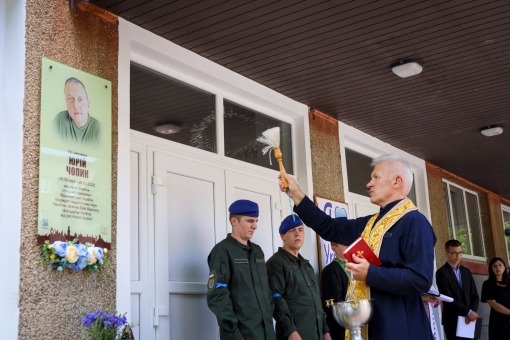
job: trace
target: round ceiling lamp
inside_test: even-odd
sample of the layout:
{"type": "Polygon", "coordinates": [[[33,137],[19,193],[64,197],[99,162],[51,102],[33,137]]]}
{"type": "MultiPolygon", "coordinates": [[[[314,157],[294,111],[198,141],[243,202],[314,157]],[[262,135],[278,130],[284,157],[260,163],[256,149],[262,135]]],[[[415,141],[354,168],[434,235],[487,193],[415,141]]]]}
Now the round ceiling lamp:
{"type": "Polygon", "coordinates": [[[176,133],[182,130],[182,128],[180,125],[172,124],[161,124],[163,125],[159,125],[154,128],[155,131],[161,134],[169,135],[170,134],[176,133]]]}

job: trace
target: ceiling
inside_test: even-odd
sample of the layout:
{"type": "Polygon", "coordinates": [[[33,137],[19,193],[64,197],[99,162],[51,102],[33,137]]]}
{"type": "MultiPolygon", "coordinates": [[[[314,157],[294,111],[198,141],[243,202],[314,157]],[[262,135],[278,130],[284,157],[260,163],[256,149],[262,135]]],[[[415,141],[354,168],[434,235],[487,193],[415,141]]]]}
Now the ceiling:
{"type": "Polygon", "coordinates": [[[90,2],[196,53],[287,96],[307,105],[500,195],[510,200],[510,22],[510,1],[316,1],[238,0],[234,1],[102,0],[91,0],[90,2]],[[390,67],[392,63],[409,58],[419,60],[425,68],[420,75],[402,79],[392,73],[390,67]],[[478,131],[486,125],[500,125],[506,130],[502,135],[487,138],[478,131]]]}

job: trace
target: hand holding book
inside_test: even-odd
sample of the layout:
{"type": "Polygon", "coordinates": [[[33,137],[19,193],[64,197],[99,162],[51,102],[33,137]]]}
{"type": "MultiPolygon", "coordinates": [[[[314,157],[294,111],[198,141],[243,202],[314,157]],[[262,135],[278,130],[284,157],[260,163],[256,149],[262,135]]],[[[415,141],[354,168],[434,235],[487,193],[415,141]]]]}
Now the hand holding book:
{"type": "Polygon", "coordinates": [[[352,255],[356,255],[357,256],[365,259],[371,264],[377,266],[381,266],[382,264],[381,262],[366,242],[362,237],[360,237],[352,243],[343,253],[348,262],[353,262],[352,255]]]}

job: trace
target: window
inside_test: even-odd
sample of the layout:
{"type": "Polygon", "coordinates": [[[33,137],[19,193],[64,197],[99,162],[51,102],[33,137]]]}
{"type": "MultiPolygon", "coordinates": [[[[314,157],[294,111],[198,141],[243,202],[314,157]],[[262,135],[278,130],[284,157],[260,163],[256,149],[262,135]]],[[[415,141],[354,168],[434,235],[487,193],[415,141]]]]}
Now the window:
{"type": "MultiPolygon", "coordinates": [[[[371,174],[373,170],[371,166],[372,158],[357,152],[348,148],[345,148],[346,163],[347,167],[348,183],[349,192],[368,197],[370,197],[367,185],[371,178],[371,174]]],[[[419,205],[416,199],[416,195],[414,179],[414,173],[413,176],[413,183],[408,196],[415,205],[419,205]]]]}
{"type": "Polygon", "coordinates": [[[449,238],[457,240],[462,243],[462,248],[464,253],[469,256],[480,257],[485,258],[485,252],[484,248],[480,217],[480,212],[478,198],[477,194],[448,182],[443,179],[445,201],[446,205],[448,224],[449,238]]]}
{"type": "Polygon", "coordinates": [[[130,122],[132,129],[155,136],[211,152],[216,152],[215,95],[181,82],[169,77],[133,63],[131,63],[130,122]],[[175,127],[173,132],[166,134],[157,132],[155,128],[167,124],[171,124],[175,127]]]}
{"type": "Polygon", "coordinates": [[[373,169],[370,165],[372,161],[372,158],[345,147],[345,152],[347,171],[347,176],[349,192],[355,193],[363,196],[370,197],[369,192],[366,186],[371,178],[371,174],[373,169]]]}
{"type": "Polygon", "coordinates": [[[276,170],[279,169],[278,163],[272,154],[262,155],[262,149],[264,145],[256,141],[262,134],[265,130],[275,127],[280,127],[280,148],[283,156],[282,161],[287,173],[293,174],[292,159],[291,130],[291,125],[229,101],[224,99],[224,106],[225,156],[276,170]],[[268,158],[271,157],[271,162],[268,158]]]}
{"type": "MultiPolygon", "coordinates": [[[[504,206],[502,206],[502,211],[503,223],[504,229],[506,229],[510,228],[510,207],[504,206]]],[[[507,246],[507,251],[509,259],[510,261],[510,237],[505,237],[507,246]]]]}
{"type": "Polygon", "coordinates": [[[130,123],[131,129],[154,136],[214,153],[223,153],[223,150],[218,150],[217,141],[224,140],[224,156],[267,168],[279,170],[278,163],[273,156],[263,155],[262,150],[264,145],[256,141],[266,129],[280,126],[280,146],[283,156],[283,162],[286,172],[293,174],[292,137],[291,133],[292,125],[230,101],[224,100],[221,93],[215,93],[214,88],[208,92],[148,68],[132,62],[130,68],[130,123]],[[222,116],[224,129],[223,135],[217,135],[217,117],[216,112],[217,102],[223,102],[224,111],[222,116]],[[165,126],[166,134],[155,128],[165,126]]]}

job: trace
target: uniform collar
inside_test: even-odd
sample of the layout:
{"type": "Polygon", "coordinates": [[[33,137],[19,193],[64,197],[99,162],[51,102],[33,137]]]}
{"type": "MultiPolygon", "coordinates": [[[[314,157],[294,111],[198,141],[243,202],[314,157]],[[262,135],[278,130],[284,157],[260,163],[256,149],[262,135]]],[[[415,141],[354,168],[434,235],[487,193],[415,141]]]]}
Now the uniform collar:
{"type": "Polygon", "coordinates": [[[279,253],[285,257],[292,260],[296,262],[300,261],[304,261],[308,262],[309,261],[305,259],[300,255],[302,254],[298,254],[298,257],[295,256],[287,251],[281,247],[278,248],[278,253],[279,253]]]}
{"type": "Polygon", "coordinates": [[[233,237],[232,238],[231,233],[228,233],[227,238],[227,240],[231,242],[237,246],[243,249],[247,249],[247,250],[251,249],[251,241],[248,240],[248,244],[246,245],[243,244],[233,237]]]}

